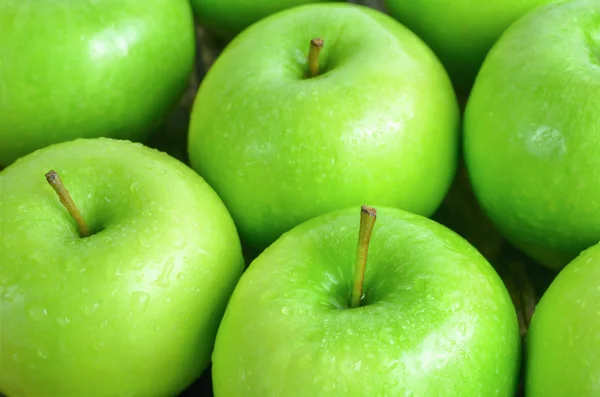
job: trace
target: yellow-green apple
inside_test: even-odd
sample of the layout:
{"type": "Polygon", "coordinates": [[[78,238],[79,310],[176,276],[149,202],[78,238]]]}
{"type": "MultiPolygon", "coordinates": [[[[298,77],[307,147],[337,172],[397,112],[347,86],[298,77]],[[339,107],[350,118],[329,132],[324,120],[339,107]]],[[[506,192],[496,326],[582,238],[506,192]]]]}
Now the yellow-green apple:
{"type": "Polygon", "coordinates": [[[275,13],[289,8],[312,3],[342,1],[340,0],[255,0],[251,1],[243,0],[191,0],[192,7],[201,25],[222,40],[230,40],[247,27],[263,18],[275,13]]]}
{"type": "Polygon", "coordinates": [[[362,207],[360,223],[358,207],[350,207],[316,217],[285,233],[250,265],[235,288],[218,331],[213,357],[213,386],[216,397],[297,397],[328,396],[332,397],[437,396],[514,396],[520,365],[520,336],[515,310],[505,286],[485,258],[464,239],[449,229],[427,218],[398,209],[362,207]]]}
{"type": "Polygon", "coordinates": [[[600,396],[600,246],[596,245],[584,251],[561,271],[542,297],[533,315],[527,338],[527,361],[525,375],[527,397],[589,396],[600,396]]]}
{"type": "Polygon", "coordinates": [[[199,89],[193,108],[189,137],[189,155],[191,164],[217,192],[231,212],[244,242],[251,246],[264,248],[287,230],[306,220],[329,211],[366,202],[400,208],[428,216],[435,211],[448,191],[457,166],[459,111],[450,80],[437,58],[419,38],[392,18],[376,10],[351,3],[305,5],[277,13],[258,22],[236,37],[224,50],[208,72],[199,89]]]}
{"type": "Polygon", "coordinates": [[[0,312],[1,334],[0,363],[0,393],[10,397],[84,396],[164,397],[176,395],[200,375],[209,363],[217,328],[229,297],[244,267],[239,239],[232,219],[216,193],[189,167],[161,152],[128,141],[96,138],[70,141],[51,145],[22,157],[0,173],[0,312]]]}
{"type": "Polygon", "coordinates": [[[466,109],[464,135],[465,160],[474,191],[484,210],[507,239],[534,259],[549,267],[560,269],[581,252],[600,240],[600,190],[600,120],[598,111],[600,100],[599,36],[596,22],[600,16],[600,2],[593,0],[577,0],[541,6],[512,25],[492,49],[478,76],[466,109]]]}
{"type": "Polygon", "coordinates": [[[162,121],[184,92],[192,69],[195,55],[195,33],[192,9],[187,0],[101,0],[89,1],[23,0],[0,0],[0,166],[6,166],[25,154],[50,144],[79,138],[108,137],[143,141],[162,121]]]}
{"type": "Polygon", "coordinates": [[[480,67],[488,51],[505,30],[518,18],[540,5],[548,3],[553,0],[496,0],[492,1],[480,0],[475,1],[463,0],[385,0],[385,6],[389,13],[416,33],[436,52],[449,72],[460,94],[467,94],[480,67]]]}

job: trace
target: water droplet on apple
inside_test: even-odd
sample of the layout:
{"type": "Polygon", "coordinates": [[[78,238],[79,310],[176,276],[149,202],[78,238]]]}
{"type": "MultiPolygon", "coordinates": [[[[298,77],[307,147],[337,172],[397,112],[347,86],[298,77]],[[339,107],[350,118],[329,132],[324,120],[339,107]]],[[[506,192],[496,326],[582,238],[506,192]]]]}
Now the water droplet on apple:
{"type": "Polygon", "coordinates": [[[100,303],[99,302],[95,302],[91,304],[85,304],[80,307],[80,309],[86,316],[90,316],[94,314],[98,309],[100,305],[100,303]]]}
{"type": "Polygon", "coordinates": [[[165,264],[158,278],[154,281],[153,285],[162,287],[166,287],[165,288],[169,286],[171,281],[170,278],[175,264],[173,258],[169,258],[165,263],[165,264]]]}
{"type": "Polygon", "coordinates": [[[140,187],[138,182],[132,182],[129,187],[132,192],[138,192],[140,187]]]}
{"type": "Polygon", "coordinates": [[[286,306],[283,306],[281,310],[282,314],[287,315],[290,313],[290,309],[286,306]]]}
{"type": "Polygon", "coordinates": [[[64,327],[68,325],[70,322],[70,321],[69,317],[65,316],[66,317],[57,317],[56,320],[60,325],[64,327]]]}
{"type": "Polygon", "coordinates": [[[44,349],[38,348],[37,350],[37,354],[40,358],[45,359],[47,359],[49,354],[48,351],[44,349]]]}
{"type": "Polygon", "coordinates": [[[22,358],[21,358],[19,353],[13,353],[11,357],[13,361],[18,363],[22,362],[22,358]]]}
{"type": "Polygon", "coordinates": [[[181,272],[177,274],[176,278],[181,281],[184,281],[186,277],[185,278],[185,273],[183,272],[181,272]]]}
{"type": "Polygon", "coordinates": [[[105,344],[101,341],[100,341],[94,345],[94,349],[97,351],[101,351],[103,349],[104,345],[105,344]]]}
{"type": "Polygon", "coordinates": [[[309,354],[304,354],[298,361],[299,365],[306,368],[310,367],[311,361],[311,355],[309,354]]]}
{"type": "Polygon", "coordinates": [[[147,293],[139,291],[135,291],[131,294],[130,301],[130,305],[131,309],[135,312],[145,312],[148,306],[150,296],[147,293]]]}
{"type": "Polygon", "coordinates": [[[186,246],[187,244],[186,240],[181,238],[173,242],[173,245],[172,245],[174,249],[180,249],[186,246]]]}
{"type": "Polygon", "coordinates": [[[28,312],[30,318],[36,321],[42,321],[47,317],[48,313],[46,308],[34,306],[29,309],[28,312]]]}
{"type": "Polygon", "coordinates": [[[28,211],[27,206],[25,205],[20,205],[17,207],[17,211],[20,213],[27,213],[28,211]]]}
{"type": "Polygon", "coordinates": [[[349,328],[347,330],[347,334],[350,335],[354,335],[355,331],[349,328]]]}

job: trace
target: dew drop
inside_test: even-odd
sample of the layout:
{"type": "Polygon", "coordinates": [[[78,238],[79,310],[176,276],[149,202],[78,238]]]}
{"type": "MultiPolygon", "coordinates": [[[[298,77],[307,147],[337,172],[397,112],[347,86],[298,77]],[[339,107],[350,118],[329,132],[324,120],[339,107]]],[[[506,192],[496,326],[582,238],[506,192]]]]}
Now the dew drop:
{"type": "Polygon", "coordinates": [[[13,361],[17,363],[21,363],[22,361],[22,359],[19,353],[13,353],[11,357],[13,361]]]}
{"type": "Polygon", "coordinates": [[[187,242],[182,238],[175,240],[172,245],[174,249],[180,249],[186,246],[187,244],[187,242]]]}
{"type": "Polygon", "coordinates": [[[40,358],[44,359],[47,359],[49,354],[47,350],[39,348],[38,350],[37,348],[37,354],[40,358]]]}
{"type": "Polygon", "coordinates": [[[140,240],[140,244],[143,248],[147,249],[151,247],[150,243],[145,239],[143,238],[141,239],[140,240]]]}
{"type": "Polygon", "coordinates": [[[281,310],[282,314],[287,315],[290,313],[290,309],[286,306],[283,306],[281,310]]]}
{"type": "Polygon", "coordinates": [[[133,182],[135,183],[131,183],[129,187],[132,192],[138,192],[140,186],[138,182],[133,182]]]}
{"type": "Polygon", "coordinates": [[[47,317],[48,313],[46,308],[40,307],[31,307],[28,311],[29,317],[34,320],[37,321],[42,321],[47,317]]]}
{"type": "Polygon", "coordinates": [[[69,317],[65,316],[66,317],[60,317],[56,318],[56,320],[60,325],[64,327],[68,325],[70,322],[70,321],[69,317]]]}
{"type": "Polygon", "coordinates": [[[98,309],[100,305],[99,302],[95,302],[91,304],[85,304],[80,307],[81,311],[87,316],[90,316],[94,314],[98,309]]]}
{"type": "Polygon", "coordinates": [[[135,312],[145,312],[147,309],[150,297],[147,293],[139,291],[135,291],[131,294],[130,301],[130,305],[131,309],[135,312]]]}
{"type": "Polygon", "coordinates": [[[167,287],[169,286],[171,281],[170,278],[175,264],[173,258],[169,258],[166,262],[159,276],[153,284],[154,285],[162,287],[167,287]]]}

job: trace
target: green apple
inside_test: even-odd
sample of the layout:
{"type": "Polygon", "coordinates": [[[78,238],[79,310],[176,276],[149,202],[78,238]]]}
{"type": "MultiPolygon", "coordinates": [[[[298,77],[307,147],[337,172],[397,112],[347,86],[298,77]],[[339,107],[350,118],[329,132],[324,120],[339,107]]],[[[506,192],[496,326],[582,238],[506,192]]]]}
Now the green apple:
{"type": "Polygon", "coordinates": [[[6,166],[27,153],[54,143],[80,138],[107,137],[144,141],[177,102],[185,90],[195,57],[195,33],[192,10],[187,0],[122,0],[118,2],[108,0],[82,1],[30,0],[0,0],[0,165],[6,166]]]}
{"type": "Polygon", "coordinates": [[[522,15],[542,4],[548,3],[552,0],[499,0],[491,1],[481,0],[475,1],[467,0],[385,0],[385,6],[389,13],[416,33],[436,52],[449,72],[458,90],[462,93],[467,93],[488,51],[503,32],[507,28],[522,15]]]}
{"type": "Polygon", "coordinates": [[[508,29],[491,51],[478,76],[466,109],[464,136],[465,159],[475,194],[485,211],[509,240],[533,258],[547,266],[559,269],[587,248],[600,240],[600,188],[599,170],[600,166],[600,122],[597,105],[600,101],[600,70],[598,66],[600,43],[596,21],[600,16],[600,2],[593,0],[578,0],[544,6],[522,18],[508,29]]]}
{"type": "Polygon", "coordinates": [[[256,0],[252,1],[244,0],[191,0],[192,7],[201,25],[220,38],[226,40],[230,40],[250,25],[270,15],[283,10],[298,6],[312,3],[342,1],[340,0],[256,0]]]}
{"type": "Polygon", "coordinates": [[[528,397],[596,396],[600,394],[600,245],[596,245],[584,251],[565,267],[561,271],[542,297],[533,316],[527,339],[526,390],[528,397]]]}
{"type": "Polygon", "coordinates": [[[437,396],[514,396],[520,365],[520,337],[516,314],[506,289],[497,274],[481,254],[464,239],[449,229],[427,218],[401,210],[381,207],[371,236],[368,231],[373,222],[363,216],[359,226],[358,208],[354,207],[331,212],[312,219],[285,233],[250,265],[235,288],[218,331],[213,357],[213,385],[216,397],[301,397],[324,396],[332,397],[437,396]]]}
{"type": "Polygon", "coordinates": [[[160,397],[175,396],[201,374],[209,363],[216,332],[228,299],[243,269],[240,243],[231,217],[214,191],[194,172],[182,163],[161,152],[127,141],[97,138],[77,140],[55,144],[22,157],[0,173],[0,264],[0,317],[2,341],[0,352],[0,393],[10,397],[87,396],[160,397]]]}
{"type": "Polygon", "coordinates": [[[445,196],[453,179],[457,165],[459,111],[450,80],[437,58],[418,37],[389,16],[367,7],[341,3],[307,5],[284,11],[261,20],[235,38],[224,50],[208,72],[199,89],[192,111],[188,150],[191,164],[219,194],[232,214],[244,243],[265,248],[285,231],[310,218],[337,209],[366,202],[400,208],[427,216],[433,214],[445,196]]]}

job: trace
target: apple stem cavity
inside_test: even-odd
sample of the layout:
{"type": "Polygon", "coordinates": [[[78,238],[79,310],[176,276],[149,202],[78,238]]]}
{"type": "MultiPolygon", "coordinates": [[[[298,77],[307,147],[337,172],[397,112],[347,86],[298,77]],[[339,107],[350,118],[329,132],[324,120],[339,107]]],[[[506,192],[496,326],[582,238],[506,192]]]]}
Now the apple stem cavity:
{"type": "Polygon", "coordinates": [[[77,224],[79,231],[81,237],[87,237],[90,235],[89,230],[79,210],[75,204],[69,192],[65,187],[56,171],[52,170],[45,174],[45,176],[47,181],[57,194],[59,197],[60,201],[70,214],[77,224]]]}
{"type": "Polygon", "coordinates": [[[323,40],[319,38],[313,38],[310,43],[310,47],[308,59],[308,64],[311,77],[316,77],[319,73],[319,56],[322,48],[324,44],[323,40]]]}
{"type": "Polygon", "coordinates": [[[376,219],[377,215],[376,209],[365,205],[361,206],[360,220],[359,235],[357,247],[355,267],[354,277],[354,281],[351,298],[351,308],[359,307],[363,293],[363,288],[368,252],[370,240],[376,219]]]}

